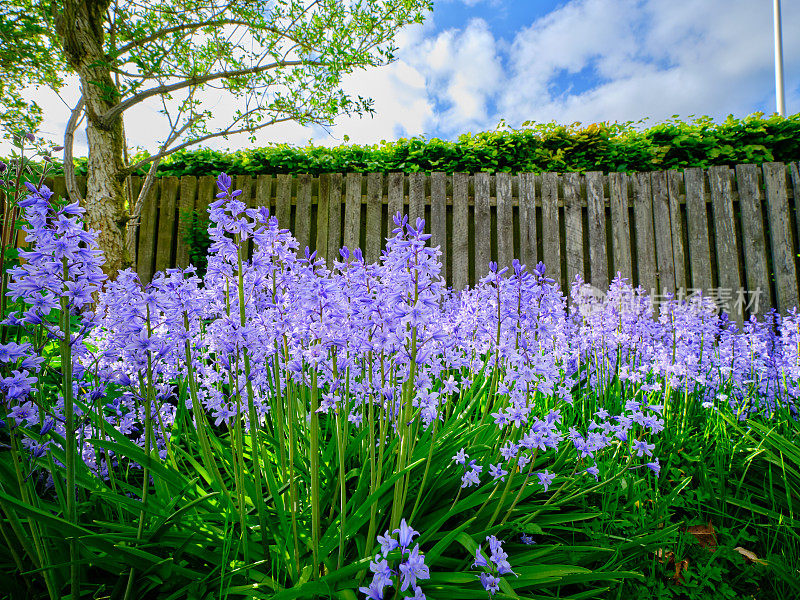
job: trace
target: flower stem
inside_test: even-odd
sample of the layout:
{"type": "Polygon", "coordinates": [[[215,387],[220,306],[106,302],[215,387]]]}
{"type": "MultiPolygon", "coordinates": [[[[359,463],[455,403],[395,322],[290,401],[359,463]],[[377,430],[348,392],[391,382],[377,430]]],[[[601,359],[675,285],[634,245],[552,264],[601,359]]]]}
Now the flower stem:
{"type": "MultiPolygon", "coordinates": [[[[77,525],[75,475],[75,460],[76,442],[74,418],[74,411],[72,371],[71,333],[69,303],[66,294],[62,294],[61,301],[61,325],[62,335],[60,343],[62,378],[62,392],[64,400],[65,426],[66,430],[65,435],[66,505],[68,522],[77,525]]],[[[77,539],[72,537],[69,543],[70,565],[70,591],[72,600],[80,600],[80,583],[77,539]]],[[[63,278],[65,284],[69,279],[69,271],[67,259],[62,258],[63,278]]]]}

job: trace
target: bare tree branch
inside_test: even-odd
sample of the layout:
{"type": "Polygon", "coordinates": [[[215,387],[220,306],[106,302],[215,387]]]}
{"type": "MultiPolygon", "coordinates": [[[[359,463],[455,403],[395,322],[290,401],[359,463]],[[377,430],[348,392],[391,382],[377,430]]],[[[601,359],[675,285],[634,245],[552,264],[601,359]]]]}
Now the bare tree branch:
{"type": "Polygon", "coordinates": [[[68,197],[71,203],[79,202],[81,199],[76,180],[73,158],[73,148],[74,134],[82,118],[85,105],[85,100],[82,94],[80,98],[72,112],[68,121],[64,137],[64,167],[66,188],[68,197]]]}
{"type": "MultiPolygon", "coordinates": [[[[162,157],[174,151],[166,152],[166,149],[187,129],[200,117],[196,115],[187,120],[186,124],[176,131],[177,119],[164,143],[162,145],[158,155],[153,160],[146,176],[145,180],[134,205],[130,207],[130,218],[127,223],[125,241],[125,245],[128,256],[135,257],[135,246],[136,232],[139,225],[140,217],[144,202],[155,182],[157,169],[162,157]]],[[[129,165],[126,169],[128,175],[137,169],[131,169],[129,165]]]]}
{"type": "Polygon", "coordinates": [[[111,66],[109,69],[111,73],[117,74],[133,79],[142,79],[140,80],[156,79],[156,75],[147,75],[132,73],[125,71],[118,67],[111,66]]]}
{"type": "Polygon", "coordinates": [[[263,124],[253,127],[243,127],[239,129],[233,130],[229,128],[221,131],[205,135],[195,139],[190,140],[167,151],[146,158],[131,166],[126,170],[132,173],[153,161],[160,160],[166,156],[185,148],[207,140],[226,135],[233,135],[246,132],[253,132],[275,124],[295,120],[299,118],[306,118],[317,124],[324,126],[313,118],[312,113],[307,113],[303,115],[294,115],[281,118],[275,118],[263,124]]]}
{"type": "MultiPolygon", "coordinates": [[[[219,19],[217,20],[210,20],[199,23],[188,23],[162,29],[151,34],[141,39],[132,41],[118,49],[115,53],[105,55],[110,60],[115,59],[134,48],[142,46],[169,34],[184,30],[193,31],[206,27],[230,25],[252,27],[253,23],[234,19],[219,19]]],[[[301,46],[309,50],[313,50],[313,48],[301,42],[278,28],[263,26],[258,26],[259,30],[271,32],[281,37],[288,39],[301,46]]]]}
{"type": "MultiPolygon", "coordinates": [[[[239,77],[245,75],[262,73],[276,68],[306,65],[315,66],[325,66],[324,62],[297,60],[295,61],[281,61],[268,64],[260,67],[227,71],[222,71],[201,76],[192,77],[172,84],[155,87],[133,96],[109,109],[100,118],[101,123],[107,126],[121,113],[135,105],[153,96],[170,93],[187,87],[198,86],[208,82],[229,77],[239,77]]],[[[345,63],[344,67],[356,66],[345,63]]]]}

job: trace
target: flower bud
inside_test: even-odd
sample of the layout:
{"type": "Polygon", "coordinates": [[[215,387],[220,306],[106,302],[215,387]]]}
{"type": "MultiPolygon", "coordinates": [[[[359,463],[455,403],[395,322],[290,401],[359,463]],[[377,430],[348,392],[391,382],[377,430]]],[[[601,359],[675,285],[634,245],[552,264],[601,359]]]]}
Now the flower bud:
{"type": "Polygon", "coordinates": [[[26,139],[31,142],[35,142],[35,137],[33,134],[29,133],[25,135],[26,139]]]}
{"type": "Polygon", "coordinates": [[[7,169],[8,167],[6,163],[0,161],[0,173],[4,173],[7,169]]]}
{"type": "Polygon", "coordinates": [[[55,421],[50,418],[46,418],[41,428],[40,432],[40,436],[44,436],[54,427],[55,421]]]}
{"type": "Polygon", "coordinates": [[[54,146],[52,150],[56,152],[63,150],[65,148],[62,146],[54,146]]]}

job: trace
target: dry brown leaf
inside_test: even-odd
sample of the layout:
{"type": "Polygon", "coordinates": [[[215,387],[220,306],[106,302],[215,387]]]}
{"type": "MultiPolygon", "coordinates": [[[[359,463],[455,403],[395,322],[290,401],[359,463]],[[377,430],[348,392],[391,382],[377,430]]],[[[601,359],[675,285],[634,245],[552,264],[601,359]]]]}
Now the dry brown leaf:
{"type": "Polygon", "coordinates": [[[764,565],[768,565],[767,560],[759,559],[755,553],[742,547],[736,547],[735,550],[743,556],[747,564],[758,563],[764,565]]]}
{"type": "Polygon", "coordinates": [[[757,561],[758,559],[757,555],[751,551],[745,549],[741,547],[736,547],[735,550],[743,556],[746,560],[749,563],[757,561]]]}
{"type": "Polygon", "coordinates": [[[655,554],[658,560],[663,564],[672,562],[674,559],[674,552],[660,548],[655,552],[655,554]]]}
{"type": "Polygon", "coordinates": [[[683,559],[685,560],[675,562],[675,574],[673,577],[674,582],[679,585],[685,581],[681,571],[687,570],[689,565],[689,559],[683,559]]]}
{"type": "Polygon", "coordinates": [[[671,579],[677,585],[681,585],[685,580],[682,573],[689,568],[689,560],[685,559],[680,561],[676,560],[675,554],[672,551],[660,548],[654,552],[657,559],[663,564],[670,565],[674,565],[675,572],[671,579]]]}
{"type": "Polygon", "coordinates": [[[687,532],[696,538],[701,548],[706,548],[711,552],[715,551],[717,544],[716,532],[710,519],[707,525],[700,525],[692,526],[687,529],[687,532]]]}

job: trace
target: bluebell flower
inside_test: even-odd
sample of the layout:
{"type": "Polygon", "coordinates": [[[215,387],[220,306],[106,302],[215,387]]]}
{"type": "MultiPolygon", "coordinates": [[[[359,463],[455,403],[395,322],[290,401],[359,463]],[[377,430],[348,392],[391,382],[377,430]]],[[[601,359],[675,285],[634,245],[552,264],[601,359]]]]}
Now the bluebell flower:
{"type": "Polygon", "coordinates": [[[492,476],[494,480],[500,479],[501,481],[505,481],[505,476],[509,473],[502,468],[502,463],[498,463],[497,465],[489,465],[489,472],[490,476],[492,476]]]}
{"type": "Polygon", "coordinates": [[[480,578],[482,584],[484,588],[489,594],[494,595],[499,589],[500,578],[499,578],[488,573],[481,573],[480,578]]]}
{"type": "Polygon", "coordinates": [[[22,404],[13,406],[7,416],[12,416],[18,425],[24,423],[26,427],[30,427],[39,423],[40,418],[38,410],[32,401],[28,401],[22,404]]]}
{"type": "Polygon", "coordinates": [[[546,493],[555,477],[555,474],[551,473],[547,470],[535,473],[540,483],[543,487],[546,493]]]}
{"type": "Polygon", "coordinates": [[[442,393],[447,394],[451,394],[457,391],[458,387],[458,383],[454,379],[453,375],[450,375],[448,379],[442,382],[442,393]]]}
{"type": "Polygon", "coordinates": [[[656,477],[658,477],[661,469],[658,457],[654,462],[648,463],[647,462],[645,466],[652,470],[656,475],[656,477]]]}
{"type": "Polygon", "coordinates": [[[652,456],[652,451],[655,447],[655,444],[649,444],[644,440],[636,440],[633,444],[633,450],[635,450],[638,457],[642,457],[644,455],[648,456],[652,456]]]}
{"type": "Polygon", "coordinates": [[[31,443],[28,449],[30,453],[31,457],[35,459],[43,457],[47,452],[50,443],[49,441],[41,444],[34,442],[31,443]]]}
{"type": "Polygon", "coordinates": [[[10,342],[6,344],[0,344],[0,362],[7,363],[12,363],[28,356],[32,351],[32,345],[29,343],[18,344],[15,342],[10,342]]]}
{"type": "Polygon", "coordinates": [[[377,540],[381,547],[381,551],[385,558],[391,551],[399,547],[399,542],[392,537],[387,529],[383,536],[378,535],[377,540]]]}
{"type": "Polygon", "coordinates": [[[491,413],[491,415],[494,419],[495,424],[499,427],[502,427],[509,423],[508,415],[505,412],[499,411],[495,413],[491,413]]]}
{"type": "Polygon", "coordinates": [[[373,580],[368,587],[359,587],[359,591],[365,594],[368,600],[384,600],[383,586],[376,582],[376,579],[373,580]]]}
{"type": "Polygon", "coordinates": [[[464,487],[479,486],[480,482],[479,474],[482,468],[478,466],[474,466],[462,476],[462,483],[461,487],[464,488],[464,487]]]}
{"type": "Polygon", "coordinates": [[[508,554],[502,549],[502,541],[492,535],[487,537],[489,544],[491,555],[490,560],[496,565],[497,571],[500,575],[511,573],[513,572],[508,561],[508,554]]]}
{"type": "Polygon", "coordinates": [[[11,375],[0,380],[0,387],[5,393],[7,400],[18,400],[26,397],[31,393],[33,384],[37,382],[36,378],[29,375],[28,371],[13,370],[11,375]]]}
{"type": "Polygon", "coordinates": [[[218,176],[216,183],[219,188],[222,192],[227,192],[231,186],[232,182],[231,178],[227,174],[223,172],[218,176]]]}
{"type": "Polygon", "coordinates": [[[392,585],[392,577],[394,573],[391,568],[390,568],[386,559],[376,560],[370,562],[370,569],[374,574],[374,579],[373,583],[377,586],[379,584],[381,588],[392,585]]]}
{"type": "Polygon", "coordinates": [[[500,450],[501,454],[506,461],[510,460],[515,457],[516,457],[519,451],[519,446],[508,441],[500,450]]]}
{"type": "Polygon", "coordinates": [[[406,550],[410,545],[415,536],[419,535],[419,532],[415,530],[406,523],[405,519],[402,519],[399,528],[393,531],[394,534],[399,534],[399,544],[402,550],[406,550]]]}
{"type": "Polygon", "coordinates": [[[383,587],[394,585],[392,578],[395,573],[391,568],[387,559],[388,554],[400,545],[403,555],[407,555],[398,567],[398,572],[401,578],[399,592],[405,592],[411,588],[414,593],[413,599],[424,600],[425,596],[418,584],[418,580],[428,579],[430,575],[428,566],[424,563],[424,556],[420,551],[419,543],[415,545],[413,549],[408,549],[414,537],[420,533],[414,531],[402,518],[400,528],[393,532],[399,534],[399,542],[389,535],[388,529],[383,536],[378,536],[377,539],[381,546],[381,551],[370,564],[370,568],[374,575],[372,583],[367,587],[362,587],[358,590],[363,593],[371,600],[383,600],[383,587]]]}
{"type": "Polygon", "coordinates": [[[488,565],[487,559],[483,556],[480,545],[476,548],[475,560],[472,566],[473,568],[477,566],[484,567],[488,565]]]}
{"type": "Polygon", "coordinates": [[[412,589],[414,589],[414,596],[408,597],[406,597],[410,600],[426,600],[426,597],[421,587],[417,586],[416,586],[412,589]]]}
{"type": "Polygon", "coordinates": [[[406,591],[409,586],[417,587],[417,579],[429,579],[429,570],[424,561],[424,556],[419,551],[419,544],[416,544],[414,548],[410,553],[406,561],[400,564],[399,569],[402,576],[401,591],[406,591]]]}
{"type": "Polygon", "coordinates": [[[46,435],[52,429],[55,424],[55,420],[53,418],[47,417],[44,421],[40,430],[39,435],[42,436],[46,435]]]}

